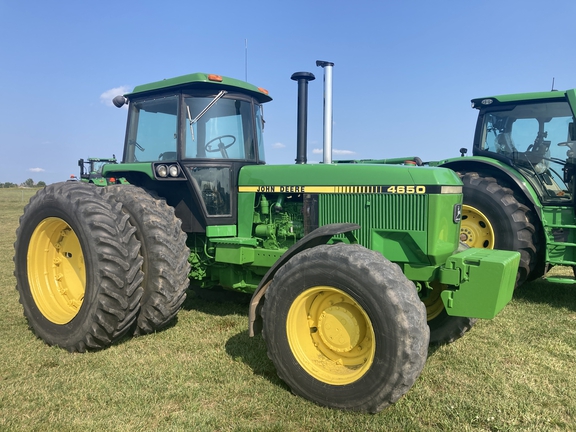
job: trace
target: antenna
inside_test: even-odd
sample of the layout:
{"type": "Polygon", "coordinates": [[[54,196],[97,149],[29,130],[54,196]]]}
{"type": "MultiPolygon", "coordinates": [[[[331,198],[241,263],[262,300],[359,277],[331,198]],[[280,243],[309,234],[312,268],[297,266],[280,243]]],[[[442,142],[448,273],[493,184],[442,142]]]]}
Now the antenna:
{"type": "Polygon", "coordinates": [[[245,80],[247,83],[248,79],[248,48],[247,39],[245,39],[245,80]]]}
{"type": "Polygon", "coordinates": [[[554,85],[555,79],[553,76],[552,85],[551,91],[557,91],[554,89],[554,85]]]}

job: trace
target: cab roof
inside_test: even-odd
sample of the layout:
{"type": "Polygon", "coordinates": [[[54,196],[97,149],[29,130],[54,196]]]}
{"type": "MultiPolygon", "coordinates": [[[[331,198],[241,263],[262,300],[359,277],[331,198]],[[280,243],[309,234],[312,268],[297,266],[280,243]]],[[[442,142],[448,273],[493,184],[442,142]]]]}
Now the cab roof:
{"type": "Polygon", "coordinates": [[[201,89],[229,90],[248,94],[254,97],[258,102],[263,103],[271,101],[272,99],[266,90],[243,81],[219,75],[202,73],[194,73],[176,77],[141,85],[136,86],[131,93],[124,95],[129,98],[143,94],[172,89],[190,88],[201,89]]]}
{"type": "Polygon", "coordinates": [[[501,103],[507,103],[522,102],[538,100],[565,100],[566,96],[566,91],[549,91],[545,92],[541,92],[523,93],[494,96],[472,99],[471,102],[473,108],[479,108],[483,106],[501,103]]]}

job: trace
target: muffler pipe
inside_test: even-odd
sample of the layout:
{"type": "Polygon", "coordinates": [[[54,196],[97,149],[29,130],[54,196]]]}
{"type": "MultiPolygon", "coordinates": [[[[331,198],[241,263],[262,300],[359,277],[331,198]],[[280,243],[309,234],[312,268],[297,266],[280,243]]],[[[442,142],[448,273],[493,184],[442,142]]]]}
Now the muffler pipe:
{"type": "Polygon", "coordinates": [[[332,164],[332,138],[333,118],[332,109],[333,105],[332,98],[332,71],[334,63],[325,61],[317,60],[315,65],[324,68],[324,106],[323,129],[324,136],[323,147],[323,163],[328,164],[332,164]]]}
{"type": "Polygon", "coordinates": [[[306,164],[307,160],[307,110],[308,88],[308,81],[312,81],[316,78],[312,73],[306,72],[297,72],[292,74],[291,79],[298,82],[298,102],[297,125],[297,156],[295,160],[297,164],[306,164]]]}

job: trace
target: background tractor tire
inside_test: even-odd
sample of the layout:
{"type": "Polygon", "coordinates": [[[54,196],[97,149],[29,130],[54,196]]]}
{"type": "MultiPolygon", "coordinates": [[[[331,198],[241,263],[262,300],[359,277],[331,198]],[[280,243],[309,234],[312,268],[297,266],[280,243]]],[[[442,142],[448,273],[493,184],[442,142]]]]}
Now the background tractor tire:
{"type": "Polygon", "coordinates": [[[131,226],[119,203],[102,188],[84,183],[65,182],[50,185],[39,191],[24,209],[16,234],[15,251],[15,275],[21,303],[30,326],[36,335],[50,345],[56,345],[73,352],[100,349],[110,345],[128,331],[135,321],[142,292],[141,283],[144,276],[140,270],[142,259],[139,255],[140,242],[135,237],[136,229],[131,226]]]}
{"type": "Polygon", "coordinates": [[[297,254],[278,270],[267,291],[262,312],[264,337],[270,358],[276,366],[279,377],[287,383],[294,393],[324,406],[360,411],[377,412],[396,401],[410,389],[421,372],[427,357],[429,333],[424,305],[419,299],[414,285],[406,278],[397,265],[390,262],[380,254],[358,245],[337,244],[317,246],[297,254]]]}
{"type": "Polygon", "coordinates": [[[123,206],[123,211],[129,215],[131,224],[136,227],[136,236],[141,243],[140,253],[143,258],[142,269],[144,273],[143,287],[144,291],[141,301],[141,306],[134,332],[135,336],[152,333],[161,329],[170,323],[176,316],[186,297],[186,293],[189,283],[188,275],[190,267],[188,260],[190,253],[186,243],[187,235],[181,230],[181,221],[175,216],[174,209],[166,204],[163,199],[153,197],[143,189],[132,185],[118,185],[107,188],[123,206]]]}
{"type": "Polygon", "coordinates": [[[517,251],[521,254],[520,263],[516,281],[516,287],[522,285],[527,279],[536,266],[537,256],[537,241],[535,225],[531,223],[533,216],[530,209],[516,199],[512,190],[502,185],[494,178],[474,172],[459,172],[463,182],[463,205],[461,228],[461,239],[471,247],[517,251]]]}

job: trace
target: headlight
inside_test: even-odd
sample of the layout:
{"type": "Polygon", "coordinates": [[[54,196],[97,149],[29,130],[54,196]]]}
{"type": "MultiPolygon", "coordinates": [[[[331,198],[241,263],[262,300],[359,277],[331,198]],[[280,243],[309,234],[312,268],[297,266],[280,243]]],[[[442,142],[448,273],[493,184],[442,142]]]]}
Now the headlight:
{"type": "Polygon", "coordinates": [[[169,175],[172,177],[178,177],[180,170],[178,165],[171,165],[169,168],[169,175]]]}
{"type": "Polygon", "coordinates": [[[157,175],[160,177],[167,177],[168,173],[168,169],[166,165],[158,165],[156,169],[157,175]]]}

